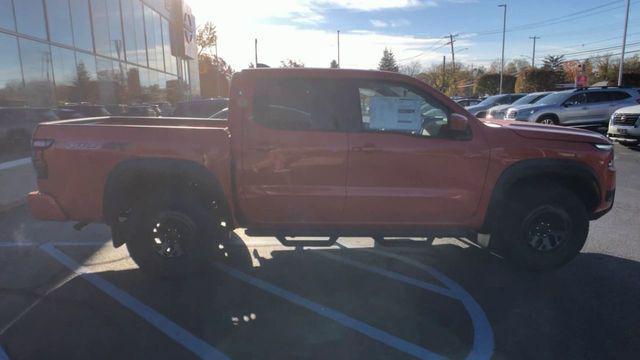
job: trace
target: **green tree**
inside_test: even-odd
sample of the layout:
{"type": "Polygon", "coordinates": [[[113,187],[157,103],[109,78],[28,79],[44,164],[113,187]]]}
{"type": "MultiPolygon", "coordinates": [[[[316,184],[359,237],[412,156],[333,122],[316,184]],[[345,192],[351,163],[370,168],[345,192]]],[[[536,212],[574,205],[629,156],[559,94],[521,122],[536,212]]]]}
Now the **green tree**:
{"type": "Polygon", "coordinates": [[[561,83],[565,81],[565,74],[563,64],[565,62],[564,55],[547,55],[543,60],[543,64],[542,68],[550,70],[555,74],[554,81],[557,83],[561,83]]]}
{"type": "Polygon", "coordinates": [[[555,84],[554,78],[555,74],[552,70],[543,68],[527,68],[521,72],[517,78],[515,85],[515,92],[522,92],[529,93],[527,92],[550,91],[555,89],[555,84]]]}
{"type": "Polygon", "coordinates": [[[383,52],[383,55],[379,63],[379,70],[397,72],[399,71],[399,67],[395,59],[395,57],[392,51],[387,48],[385,48],[383,52]]]}
{"type": "MultiPolygon", "coordinates": [[[[494,95],[499,93],[500,74],[492,73],[488,73],[478,77],[475,83],[474,88],[474,93],[481,95],[494,95]]],[[[514,92],[515,88],[516,76],[504,74],[503,79],[503,93],[510,93],[514,92]]]]}
{"type": "Polygon", "coordinates": [[[339,65],[335,59],[333,60],[332,60],[330,64],[330,68],[334,68],[335,69],[339,68],[339,65]]]}

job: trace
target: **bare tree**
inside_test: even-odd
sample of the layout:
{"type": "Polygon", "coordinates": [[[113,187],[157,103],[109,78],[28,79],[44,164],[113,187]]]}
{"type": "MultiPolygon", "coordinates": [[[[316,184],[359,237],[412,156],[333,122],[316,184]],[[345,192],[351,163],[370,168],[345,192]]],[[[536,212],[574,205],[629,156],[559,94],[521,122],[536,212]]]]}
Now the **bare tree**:
{"type": "Polygon", "coordinates": [[[301,68],[305,67],[305,64],[299,60],[287,59],[288,60],[281,61],[281,67],[284,68],[301,68]]]}
{"type": "Polygon", "coordinates": [[[216,46],[217,42],[217,35],[216,26],[210,21],[198,27],[196,37],[196,43],[198,47],[198,56],[208,53],[216,46]]]}
{"type": "Polygon", "coordinates": [[[423,68],[420,62],[416,60],[409,63],[400,66],[399,69],[400,73],[414,77],[423,72],[423,68]]]}

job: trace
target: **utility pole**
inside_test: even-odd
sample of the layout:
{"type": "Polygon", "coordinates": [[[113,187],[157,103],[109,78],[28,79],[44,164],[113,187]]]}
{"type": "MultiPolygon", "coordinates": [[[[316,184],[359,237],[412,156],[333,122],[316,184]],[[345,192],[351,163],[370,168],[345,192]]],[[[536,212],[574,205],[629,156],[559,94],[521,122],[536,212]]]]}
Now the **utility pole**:
{"type": "Polygon", "coordinates": [[[217,38],[216,36],[215,47],[216,69],[216,78],[217,92],[217,96],[220,97],[221,95],[220,82],[220,71],[219,60],[218,55],[217,38]]]}
{"type": "Polygon", "coordinates": [[[507,4],[500,4],[502,5],[498,5],[498,7],[502,7],[504,8],[503,19],[503,28],[502,47],[501,64],[500,75],[500,79],[499,94],[502,94],[503,90],[503,83],[504,61],[505,44],[506,26],[506,22],[507,4]]]}
{"type": "Polygon", "coordinates": [[[255,62],[255,67],[258,68],[258,40],[256,37],[254,43],[255,62]]]}
{"type": "Polygon", "coordinates": [[[528,37],[533,40],[533,46],[532,63],[532,68],[535,68],[535,58],[536,44],[536,40],[541,38],[535,35],[531,37],[528,37]]]}
{"type": "Polygon", "coordinates": [[[443,94],[446,88],[446,56],[443,56],[443,62],[442,69],[443,67],[442,77],[443,75],[442,82],[442,90],[443,94]]]}
{"type": "Polygon", "coordinates": [[[626,46],[627,31],[629,14],[630,2],[630,0],[626,0],[626,12],[624,29],[623,36],[622,48],[620,61],[618,79],[618,86],[622,86],[624,62],[626,46]]]}
{"type": "Polygon", "coordinates": [[[454,41],[455,43],[454,37],[456,37],[459,35],[455,35],[451,34],[447,37],[449,38],[449,42],[446,44],[449,44],[451,46],[452,66],[452,72],[451,70],[452,76],[452,81],[455,85],[455,58],[454,41]]]}

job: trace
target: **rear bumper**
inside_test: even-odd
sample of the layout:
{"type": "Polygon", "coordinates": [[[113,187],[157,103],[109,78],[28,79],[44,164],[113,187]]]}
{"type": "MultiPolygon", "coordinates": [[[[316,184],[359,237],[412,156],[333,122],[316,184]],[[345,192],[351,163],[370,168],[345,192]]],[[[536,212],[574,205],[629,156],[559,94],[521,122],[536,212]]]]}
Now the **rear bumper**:
{"type": "Polygon", "coordinates": [[[42,220],[64,221],[68,220],[68,218],[54,198],[46,194],[37,191],[27,194],[27,200],[28,206],[33,217],[42,220]]]}

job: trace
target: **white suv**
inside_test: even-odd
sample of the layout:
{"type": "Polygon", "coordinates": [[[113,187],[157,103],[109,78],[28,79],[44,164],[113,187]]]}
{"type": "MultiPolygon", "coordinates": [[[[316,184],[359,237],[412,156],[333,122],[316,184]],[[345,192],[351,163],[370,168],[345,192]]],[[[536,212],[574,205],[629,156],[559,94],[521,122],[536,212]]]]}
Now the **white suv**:
{"type": "Polygon", "coordinates": [[[638,144],[640,141],[640,105],[636,105],[618,109],[612,114],[609,124],[608,131],[608,135],[610,138],[623,144],[629,145],[638,144]]]}

